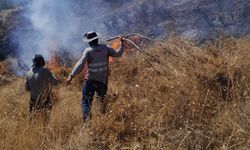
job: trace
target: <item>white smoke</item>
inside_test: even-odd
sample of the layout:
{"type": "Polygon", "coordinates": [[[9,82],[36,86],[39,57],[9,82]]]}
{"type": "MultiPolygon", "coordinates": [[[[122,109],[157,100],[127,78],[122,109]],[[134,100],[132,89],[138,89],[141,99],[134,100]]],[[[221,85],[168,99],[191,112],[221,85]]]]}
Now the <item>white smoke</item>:
{"type": "Polygon", "coordinates": [[[108,3],[103,0],[82,1],[76,0],[32,0],[29,4],[24,7],[23,16],[26,18],[28,26],[24,27],[20,27],[14,34],[13,38],[17,43],[17,53],[19,57],[26,65],[30,65],[33,56],[38,53],[43,55],[47,60],[51,54],[51,50],[60,50],[61,48],[65,48],[70,51],[74,55],[79,55],[82,50],[85,46],[81,39],[83,34],[89,31],[96,31],[104,35],[108,34],[103,24],[102,15],[111,11],[108,3]]]}
{"type": "Polygon", "coordinates": [[[170,17],[166,16],[166,11],[161,2],[161,0],[136,1],[128,0],[127,1],[121,0],[48,0],[31,0],[27,2],[27,0],[13,0],[20,2],[18,3],[24,2],[25,4],[22,11],[23,22],[16,30],[13,34],[13,40],[17,45],[16,52],[22,64],[29,66],[32,62],[32,57],[36,54],[42,54],[47,60],[50,56],[52,51],[58,51],[62,49],[66,50],[74,56],[79,57],[83,49],[87,44],[81,41],[83,34],[89,31],[94,31],[101,33],[103,42],[107,36],[121,34],[128,34],[134,32],[151,35],[153,33],[158,36],[161,34],[165,33],[165,26],[160,25],[161,21],[169,19],[170,17]],[[156,15],[155,12],[159,12],[156,15]]]}

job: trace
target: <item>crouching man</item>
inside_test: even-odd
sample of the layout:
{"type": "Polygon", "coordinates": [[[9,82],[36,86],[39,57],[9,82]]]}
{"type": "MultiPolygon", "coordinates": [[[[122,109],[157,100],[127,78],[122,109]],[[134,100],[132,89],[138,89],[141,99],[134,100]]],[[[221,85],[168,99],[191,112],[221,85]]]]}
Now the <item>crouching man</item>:
{"type": "Polygon", "coordinates": [[[52,87],[52,85],[56,85],[58,84],[58,80],[57,79],[48,69],[44,67],[45,65],[45,61],[42,55],[38,54],[36,54],[33,59],[33,63],[32,68],[28,71],[25,83],[25,87],[27,91],[30,91],[30,99],[29,110],[30,114],[34,111],[38,111],[42,109],[46,109],[51,110],[52,108],[52,103],[50,98],[52,87]]]}

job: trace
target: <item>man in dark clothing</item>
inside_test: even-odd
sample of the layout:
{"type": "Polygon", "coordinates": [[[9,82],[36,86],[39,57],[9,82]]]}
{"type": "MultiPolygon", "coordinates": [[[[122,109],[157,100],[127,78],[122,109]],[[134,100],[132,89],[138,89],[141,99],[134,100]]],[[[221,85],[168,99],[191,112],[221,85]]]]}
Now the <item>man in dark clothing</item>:
{"type": "Polygon", "coordinates": [[[49,109],[53,108],[52,107],[50,96],[52,87],[52,85],[56,85],[58,84],[58,80],[57,79],[48,69],[44,67],[45,65],[45,61],[42,55],[36,54],[33,59],[33,63],[32,68],[28,71],[25,83],[25,87],[28,92],[29,90],[31,95],[30,102],[29,110],[30,114],[33,110],[37,110],[45,108],[49,109]]]}
{"type": "Polygon", "coordinates": [[[121,38],[120,48],[117,51],[107,45],[102,45],[98,44],[98,41],[99,37],[96,33],[92,31],[85,34],[83,38],[83,41],[89,43],[90,47],[86,48],[84,51],[82,56],[75,66],[73,70],[69,76],[67,80],[67,84],[69,84],[76,75],[81,72],[85,65],[86,63],[87,65],[87,72],[85,76],[85,80],[83,84],[82,99],[82,108],[84,117],[84,121],[88,118],[91,108],[91,106],[94,94],[97,92],[97,94],[100,99],[100,101],[105,94],[107,89],[108,70],[109,56],[114,57],[121,57],[123,53],[124,49],[124,40],[125,39],[121,38]]]}

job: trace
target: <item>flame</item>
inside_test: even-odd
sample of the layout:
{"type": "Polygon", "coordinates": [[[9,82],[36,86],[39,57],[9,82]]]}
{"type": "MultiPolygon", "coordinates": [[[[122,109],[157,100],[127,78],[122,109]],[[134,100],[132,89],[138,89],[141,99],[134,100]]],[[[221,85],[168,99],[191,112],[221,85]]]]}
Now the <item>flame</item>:
{"type": "Polygon", "coordinates": [[[56,52],[58,48],[57,43],[58,42],[53,41],[55,42],[50,43],[49,45],[50,45],[48,49],[49,49],[50,53],[50,57],[48,61],[48,67],[49,69],[54,70],[60,67],[59,59],[57,55],[57,52],[56,52]]]}
{"type": "MultiPolygon", "coordinates": [[[[111,45],[112,48],[114,49],[118,49],[120,45],[120,39],[115,39],[111,45]]],[[[109,57],[109,61],[110,63],[118,61],[117,60],[117,58],[111,57],[109,57]]]]}
{"type": "Polygon", "coordinates": [[[54,70],[60,67],[59,59],[60,61],[60,59],[57,55],[55,51],[53,51],[50,57],[49,62],[49,68],[52,70],[54,70]]]}
{"type": "Polygon", "coordinates": [[[54,44],[53,42],[49,48],[50,52],[50,57],[48,61],[48,67],[52,73],[53,72],[57,77],[61,78],[65,78],[67,77],[67,73],[69,70],[70,69],[65,66],[65,65],[61,63],[61,58],[60,58],[58,53],[57,50],[59,49],[57,44],[55,41],[54,44]]]}
{"type": "MultiPolygon", "coordinates": [[[[135,53],[133,52],[136,52],[136,50],[132,44],[127,41],[125,41],[125,44],[124,55],[129,56],[135,53]]],[[[140,45],[142,44],[143,40],[140,36],[135,35],[128,38],[135,43],[135,44],[140,45]]],[[[118,49],[120,45],[120,39],[116,39],[111,43],[111,47],[115,49],[118,49]]],[[[117,62],[117,59],[115,58],[110,57],[110,62],[114,62],[116,60],[117,62]]]]}

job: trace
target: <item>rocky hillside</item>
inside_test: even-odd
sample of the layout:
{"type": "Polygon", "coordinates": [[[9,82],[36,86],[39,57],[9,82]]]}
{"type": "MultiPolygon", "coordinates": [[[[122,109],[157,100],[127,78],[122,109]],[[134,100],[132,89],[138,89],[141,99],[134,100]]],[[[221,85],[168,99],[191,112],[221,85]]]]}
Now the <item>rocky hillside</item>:
{"type": "Polygon", "coordinates": [[[147,32],[157,37],[162,34],[168,33],[173,31],[178,33],[182,36],[188,38],[194,39],[201,40],[211,39],[219,33],[223,32],[230,35],[239,36],[249,35],[250,30],[249,26],[250,22],[250,1],[246,0],[225,0],[221,1],[217,0],[148,0],[143,0],[141,1],[131,2],[127,2],[118,9],[115,14],[110,16],[112,22],[107,22],[107,26],[111,29],[116,27],[125,32],[128,30],[133,31],[147,32]]]}
{"type": "Polygon", "coordinates": [[[23,10],[17,12],[16,9],[7,10],[2,8],[0,10],[0,58],[3,59],[8,53],[14,49],[22,53],[27,52],[27,48],[33,47],[38,50],[43,44],[41,37],[45,37],[44,42],[49,43],[45,40],[51,41],[51,36],[43,35],[48,32],[52,34],[53,39],[56,35],[60,46],[67,47],[70,49],[81,49],[79,37],[81,37],[83,32],[90,30],[99,30],[105,37],[113,35],[137,32],[149,36],[162,39],[173,33],[175,33],[183,37],[201,42],[212,39],[221,34],[231,35],[236,37],[247,36],[250,32],[249,23],[250,25],[250,1],[246,0],[225,0],[221,1],[217,0],[142,0],[138,1],[106,0],[95,0],[87,2],[78,0],[70,1],[61,1],[61,5],[53,4],[45,6],[50,8],[51,13],[40,13],[40,11],[44,11],[42,7],[38,7],[40,2],[34,4],[34,8],[18,1],[20,3],[14,3],[10,6],[9,2],[1,0],[2,6],[8,8],[13,7],[22,6],[23,10]],[[38,18],[35,23],[39,28],[34,27],[34,15],[32,19],[32,13],[37,9],[39,9],[38,13],[43,21],[50,23],[53,21],[53,25],[48,24],[45,29],[38,23],[40,23],[38,18]],[[71,48],[70,45],[78,45],[71,48]],[[52,21],[47,19],[52,17],[52,21]],[[66,13],[62,10],[65,9],[66,13]],[[56,33],[51,33],[52,31],[56,33]]]}

